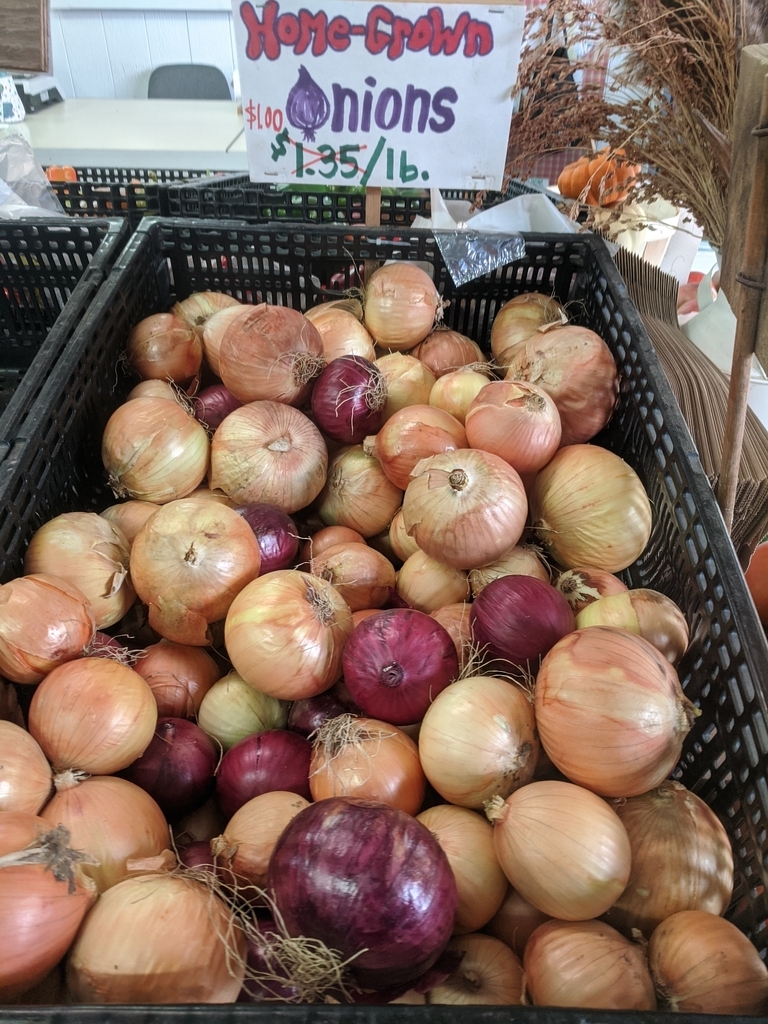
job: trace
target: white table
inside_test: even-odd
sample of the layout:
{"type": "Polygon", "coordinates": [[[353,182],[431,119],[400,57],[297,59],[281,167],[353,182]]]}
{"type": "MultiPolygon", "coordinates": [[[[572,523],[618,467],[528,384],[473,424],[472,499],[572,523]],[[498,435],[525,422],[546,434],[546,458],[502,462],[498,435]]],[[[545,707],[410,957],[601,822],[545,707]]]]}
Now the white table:
{"type": "Polygon", "coordinates": [[[242,137],[243,121],[235,102],[206,100],[72,99],[55,104],[27,117],[23,125],[41,165],[64,164],[77,166],[248,171],[245,149],[234,146],[242,137]]]}

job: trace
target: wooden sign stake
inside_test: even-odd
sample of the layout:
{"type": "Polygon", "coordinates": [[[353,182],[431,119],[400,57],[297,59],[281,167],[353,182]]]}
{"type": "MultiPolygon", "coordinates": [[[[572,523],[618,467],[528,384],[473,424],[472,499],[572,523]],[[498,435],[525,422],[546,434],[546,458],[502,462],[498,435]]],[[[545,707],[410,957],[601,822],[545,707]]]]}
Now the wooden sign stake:
{"type": "Polygon", "coordinates": [[[749,205],[742,268],[736,279],[738,290],[737,326],[735,337],[717,498],[727,527],[730,532],[732,526],[748,401],[752,361],[757,335],[761,305],[766,289],[766,257],[768,253],[768,221],[764,213],[768,208],[768,75],[763,83],[759,123],[752,133],[757,139],[757,158],[749,205]]]}
{"type": "MultiPolygon", "coordinates": [[[[381,187],[376,187],[366,186],[365,195],[365,226],[374,227],[380,226],[381,222],[381,187]]],[[[366,260],[364,264],[365,283],[380,265],[380,261],[374,260],[366,260]]]]}

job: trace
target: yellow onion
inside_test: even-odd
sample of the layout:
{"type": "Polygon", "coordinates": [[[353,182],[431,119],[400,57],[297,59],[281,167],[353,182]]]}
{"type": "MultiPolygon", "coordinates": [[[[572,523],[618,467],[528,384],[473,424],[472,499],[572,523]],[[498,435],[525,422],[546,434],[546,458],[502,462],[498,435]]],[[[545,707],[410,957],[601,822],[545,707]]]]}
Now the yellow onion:
{"type": "Polygon", "coordinates": [[[202,334],[203,353],[206,362],[215,375],[219,377],[219,354],[223,337],[226,331],[233,322],[241,317],[247,316],[253,308],[252,304],[239,304],[225,307],[212,315],[203,325],[202,334]]]}
{"type": "Polygon", "coordinates": [[[203,804],[195,810],[175,821],[171,826],[174,839],[179,847],[188,845],[194,842],[209,842],[223,831],[226,824],[226,819],[214,795],[203,804]]]}
{"type": "Polygon", "coordinates": [[[523,381],[504,380],[491,382],[479,392],[469,407],[464,421],[469,446],[497,454],[522,474],[535,473],[549,461],[559,447],[562,431],[559,413],[554,401],[544,389],[523,381]]]}
{"type": "Polygon", "coordinates": [[[285,728],[288,717],[288,707],[286,703],[255,689],[239,676],[237,672],[231,671],[218,680],[203,697],[197,720],[200,727],[220,744],[225,752],[247,736],[275,729],[285,728]]]}
{"type": "Polygon", "coordinates": [[[531,292],[518,295],[509,300],[497,311],[492,323],[490,338],[492,352],[498,364],[505,367],[509,358],[509,351],[516,345],[530,337],[543,327],[567,323],[567,316],[562,305],[555,298],[536,292],[531,292]]]}
{"type": "Polygon", "coordinates": [[[502,942],[488,935],[476,933],[451,939],[446,948],[447,954],[462,955],[460,965],[448,978],[430,989],[427,994],[428,1005],[519,1005],[523,1002],[524,982],[523,968],[517,955],[502,942]]]}
{"type": "Polygon", "coordinates": [[[324,356],[327,364],[336,358],[347,355],[357,355],[374,363],[376,356],[374,343],[367,329],[353,313],[334,302],[322,304],[307,311],[305,315],[316,327],[322,341],[324,356]]]}
{"type": "Polygon", "coordinates": [[[768,1014],[768,971],[757,950],[748,939],[735,925],[721,917],[699,910],[685,910],[667,917],[652,933],[648,948],[649,963],[661,1006],[679,1013],[737,1015],[764,1017],[768,1014]]]}
{"type": "Polygon", "coordinates": [[[604,922],[596,920],[572,921],[552,920],[541,925],[532,934],[526,946],[523,962],[528,996],[533,1005],[624,1010],[655,1010],[657,1001],[643,946],[630,941],[604,922]]]}
{"type": "Polygon", "coordinates": [[[303,543],[300,555],[303,567],[310,562],[313,557],[317,557],[329,548],[342,543],[366,543],[365,538],[355,530],[341,526],[330,526],[321,528],[313,533],[303,543]]]}
{"type": "Polygon", "coordinates": [[[24,812],[34,816],[44,805],[51,793],[53,784],[53,774],[49,763],[39,744],[27,730],[14,723],[0,719],[0,811],[3,815],[15,812],[24,812]]]}
{"type": "Polygon", "coordinates": [[[395,513],[402,503],[403,491],[388,479],[379,461],[365,452],[361,444],[340,448],[329,461],[326,482],[317,501],[317,511],[322,521],[328,525],[344,526],[360,533],[363,538],[371,538],[387,527],[395,513]]]}
{"type": "Polygon", "coordinates": [[[530,545],[521,544],[515,546],[502,557],[491,563],[471,570],[469,574],[469,580],[473,596],[477,596],[488,583],[503,576],[520,574],[532,576],[544,582],[550,583],[550,575],[536,548],[530,545]]]}
{"type": "Polygon", "coordinates": [[[405,560],[397,574],[396,591],[410,607],[431,614],[446,605],[467,601],[471,595],[466,572],[447,566],[431,557],[420,549],[405,560]]]}
{"type": "Polygon", "coordinates": [[[179,404],[155,397],[139,397],[123,403],[110,416],[102,437],[102,461],[109,476],[110,485],[116,496],[144,500],[162,504],[187,495],[202,482],[208,469],[209,455],[209,440],[204,427],[179,404]]]}
{"type": "Polygon", "coordinates": [[[402,507],[397,510],[393,517],[389,526],[388,532],[390,545],[397,559],[404,562],[409,556],[420,550],[414,539],[407,534],[403,521],[402,507]]]}
{"type": "Polygon", "coordinates": [[[538,926],[551,918],[535,907],[512,887],[508,886],[504,899],[498,911],[487,925],[485,931],[507,944],[518,957],[522,958],[528,940],[538,926]]]}
{"type": "Polygon", "coordinates": [[[143,397],[156,397],[179,402],[180,398],[180,394],[177,386],[166,380],[161,380],[150,379],[141,381],[134,387],[130,391],[126,397],[126,401],[136,398],[143,397]]]}
{"type": "Polygon", "coordinates": [[[234,397],[241,402],[268,401],[280,402],[300,406],[310,394],[312,381],[321,371],[325,363],[322,340],[316,327],[298,311],[290,308],[262,303],[251,307],[246,315],[234,318],[223,335],[218,354],[218,375],[234,397]]]}
{"type": "Polygon", "coordinates": [[[42,525],[32,537],[24,559],[25,575],[45,574],[62,578],[81,591],[90,604],[97,630],[118,623],[135,601],[136,595],[129,576],[130,547],[122,532],[112,524],[95,513],[85,512],[67,512],[55,517],[42,525]]]}
{"type": "Polygon", "coordinates": [[[155,644],[149,645],[135,661],[133,668],[148,683],[154,695],[160,717],[196,718],[205,694],[222,675],[218,665],[210,655],[199,647],[179,644],[164,638],[155,644]]]}
{"type": "Polygon", "coordinates": [[[558,451],[548,464],[536,475],[530,497],[531,518],[537,538],[561,566],[568,568],[587,565],[614,573],[628,567],[640,556],[649,540],[652,522],[652,512],[649,499],[640,478],[628,464],[611,452],[595,445],[572,445],[558,451]]]}
{"type": "Polygon", "coordinates": [[[419,735],[419,753],[424,771],[433,788],[449,803],[480,810],[494,795],[505,797],[530,781],[535,767],[539,746],[532,705],[528,695],[517,685],[492,676],[475,676],[457,680],[437,695],[425,714],[419,735]]]}
{"type": "Polygon", "coordinates": [[[628,589],[624,583],[616,576],[604,570],[591,567],[578,567],[561,571],[554,580],[553,585],[565,596],[577,616],[587,605],[605,596],[621,593],[628,589]]]}
{"type": "Polygon", "coordinates": [[[430,276],[420,267],[406,261],[397,261],[382,266],[373,273],[366,284],[363,302],[365,324],[377,344],[383,348],[395,351],[407,351],[423,340],[432,329],[440,304],[437,290],[430,276]]]}
{"type": "Polygon", "coordinates": [[[393,414],[384,424],[377,434],[365,438],[363,446],[366,453],[378,459],[387,477],[401,490],[405,490],[411,478],[412,471],[419,461],[430,456],[469,447],[463,425],[446,411],[427,405],[411,405],[393,414]]]}
{"type": "Polygon", "coordinates": [[[387,602],[395,585],[396,577],[394,566],[383,554],[364,543],[343,543],[328,548],[311,560],[309,572],[331,583],[344,599],[352,612],[365,609],[380,608],[387,602]]]}
{"type": "Polygon", "coordinates": [[[385,421],[395,413],[406,406],[429,403],[430,394],[436,378],[425,364],[412,356],[402,352],[393,352],[377,358],[376,363],[384,376],[387,384],[387,400],[384,410],[385,421]]]}
{"type": "Polygon", "coordinates": [[[132,548],[131,577],[139,597],[149,609],[149,625],[162,636],[179,644],[203,646],[211,643],[210,625],[224,618],[233,599],[246,584],[258,576],[261,560],[258,542],[250,526],[237,512],[220,503],[197,499],[183,499],[165,504],[138,532],[132,548]]]}
{"type": "Polygon", "coordinates": [[[41,816],[51,828],[61,824],[69,831],[71,845],[91,856],[95,863],[83,866],[84,873],[94,880],[101,893],[128,875],[127,861],[137,858],[154,856],[169,848],[169,832],[165,816],[153,798],[138,786],[124,779],[113,776],[85,776],[81,773],[67,771],[55,776],[56,792],[41,812],[41,816]]]}
{"type": "Polygon", "coordinates": [[[0,673],[17,683],[37,683],[56,665],[81,656],[93,638],[96,629],[94,614],[88,598],[76,587],[63,578],[42,573],[19,577],[0,587],[0,673]]]}
{"type": "Polygon", "coordinates": [[[579,612],[576,621],[577,628],[595,625],[614,626],[637,634],[650,642],[674,665],[679,661],[688,646],[689,636],[688,626],[683,614],[674,602],[663,594],[649,588],[638,588],[603,597],[591,603],[579,612]]]}
{"type": "Polygon", "coordinates": [[[524,487],[517,472],[498,456],[473,449],[463,449],[423,459],[414,469],[403,499],[403,514],[406,530],[427,554],[453,568],[472,569],[492,562],[518,543],[525,526],[528,506],[524,487]]]}
{"type": "Polygon", "coordinates": [[[430,406],[439,408],[455,417],[460,423],[465,424],[467,411],[478,394],[489,382],[487,376],[472,369],[465,368],[449,372],[436,380],[430,392],[428,401],[430,406]]]}
{"type": "MultiPolygon", "coordinates": [[[[0,861],[0,1004],[11,1002],[28,992],[60,962],[67,952],[87,911],[98,895],[95,884],[81,870],[82,855],[70,847],[65,828],[38,834],[33,846],[23,849],[20,843],[15,850],[4,849],[0,861]]],[[[4,819],[0,816],[0,838],[3,834],[4,819]]]]}
{"type": "Polygon", "coordinates": [[[131,329],[126,344],[126,358],[129,366],[143,379],[185,381],[199,373],[203,356],[202,342],[199,333],[185,320],[173,313],[156,313],[143,319],[131,329]]]}
{"type": "Polygon", "coordinates": [[[320,492],[325,481],[328,461],[327,450],[321,434],[309,418],[293,407],[279,402],[257,401],[234,410],[217,429],[212,440],[210,487],[222,491],[240,504],[264,503],[274,505],[289,514],[308,506],[320,492]]]}
{"type": "Polygon", "coordinates": [[[172,313],[197,329],[201,334],[204,327],[216,313],[223,309],[234,307],[241,308],[241,303],[234,297],[222,292],[204,291],[194,293],[175,303],[171,310],[172,313]]]}
{"type": "Polygon", "coordinates": [[[647,938],[664,919],[682,910],[699,910],[718,915],[724,914],[731,900],[734,866],[730,840],[723,824],[702,799],[678,782],[667,780],[654,790],[630,798],[614,801],[613,805],[628,833],[632,850],[632,869],[626,889],[606,914],[606,921],[628,936],[636,928],[647,938]]]}
{"type": "Polygon", "coordinates": [[[151,690],[145,681],[130,668],[108,658],[83,658],[58,667],[48,674],[35,691],[30,705],[28,719],[29,730],[57,771],[73,768],[94,774],[110,774],[125,768],[144,752],[153,737],[157,721],[157,707],[151,690]]]}
{"type": "Polygon", "coordinates": [[[121,530],[129,545],[133,544],[136,534],[140,528],[161,506],[155,503],[136,499],[131,499],[109,506],[99,514],[121,530]]]}
{"type": "Polygon", "coordinates": [[[236,1001],[244,978],[245,940],[230,908],[198,880],[176,874],[147,873],[128,878],[103,893],[82,924],[67,961],[67,986],[74,1002],[88,1004],[136,1004],[227,1003],[236,1001]]]}
{"type": "Polygon", "coordinates": [[[472,632],[470,620],[470,604],[466,602],[457,602],[444,605],[430,613],[449,633],[455,645],[459,662],[459,670],[463,672],[469,660],[472,644],[472,632]]]}
{"type": "Polygon", "coordinates": [[[537,676],[535,698],[537,725],[541,741],[554,765],[572,781],[609,797],[631,797],[655,788],[669,775],[680,757],[683,742],[698,712],[682,692],[676,671],[654,646],[630,632],[609,627],[596,626],[574,631],[557,642],[544,657],[537,676]]]}
{"type": "Polygon", "coordinates": [[[473,810],[448,804],[438,804],[419,813],[416,818],[431,831],[448,858],[457,885],[458,901],[453,932],[461,935],[473,932],[487,924],[499,909],[507,891],[507,880],[498,862],[493,844],[493,828],[482,815],[473,810]]]}
{"type": "Polygon", "coordinates": [[[604,913],[621,894],[629,877],[631,853],[629,839],[619,817],[607,802],[592,792],[569,782],[540,781],[520,787],[504,801],[499,797],[490,802],[485,811],[494,823],[494,844],[499,862],[511,885],[526,899],[544,913],[564,921],[584,921],[604,913]]]}
{"type": "MultiPolygon", "coordinates": [[[[214,857],[229,868],[238,879],[261,889],[266,889],[268,864],[273,849],[282,832],[288,824],[300,811],[309,806],[309,802],[295,792],[279,791],[270,791],[249,800],[238,809],[229,821],[222,833],[211,841],[211,851],[214,857]]],[[[247,890],[243,895],[248,896],[247,890]]]]}
{"type": "Polygon", "coordinates": [[[245,681],[261,692],[285,700],[295,700],[317,695],[327,689],[340,678],[343,647],[352,631],[351,611],[331,583],[295,570],[276,570],[247,584],[233,601],[225,620],[225,644],[234,668],[245,681]]]}
{"type": "Polygon", "coordinates": [[[430,333],[427,338],[412,349],[410,354],[427,365],[437,379],[453,371],[469,366],[484,365],[487,361],[485,354],[477,343],[459,332],[444,327],[440,327],[430,333]]]}

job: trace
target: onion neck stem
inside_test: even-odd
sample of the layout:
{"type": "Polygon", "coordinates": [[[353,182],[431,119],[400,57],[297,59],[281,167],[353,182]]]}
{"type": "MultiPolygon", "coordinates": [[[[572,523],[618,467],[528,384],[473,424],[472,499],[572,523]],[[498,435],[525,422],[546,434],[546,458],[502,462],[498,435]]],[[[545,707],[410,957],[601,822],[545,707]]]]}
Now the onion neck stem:
{"type": "Polygon", "coordinates": [[[448,481],[450,486],[456,491],[461,491],[465,489],[469,482],[467,474],[463,469],[457,468],[450,473],[448,481]]]}

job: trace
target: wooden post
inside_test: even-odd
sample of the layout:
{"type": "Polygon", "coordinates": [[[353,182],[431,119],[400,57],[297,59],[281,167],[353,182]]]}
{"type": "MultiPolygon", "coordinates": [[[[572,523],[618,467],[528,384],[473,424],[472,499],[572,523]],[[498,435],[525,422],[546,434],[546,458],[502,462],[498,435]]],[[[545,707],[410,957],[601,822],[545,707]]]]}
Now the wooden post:
{"type": "MultiPolygon", "coordinates": [[[[381,225],[381,187],[376,187],[366,186],[365,197],[365,222],[366,226],[375,227],[381,225]]],[[[366,260],[364,264],[364,283],[368,281],[370,277],[380,264],[380,261],[374,260],[366,260]]]]}
{"type": "Polygon", "coordinates": [[[752,361],[756,343],[761,305],[766,288],[765,271],[768,252],[768,221],[765,214],[768,209],[768,75],[763,80],[759,123],[752,133],[757,139],[757,157],[748,210],[742,269],[736,276],[738,303],[736,308],[737,324],[730,381],[727,412],[717,497],[729,532],[732,524],[748,401],[752,361]]]}

